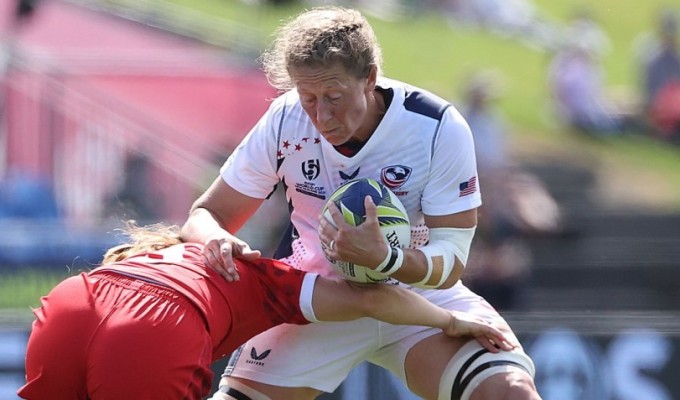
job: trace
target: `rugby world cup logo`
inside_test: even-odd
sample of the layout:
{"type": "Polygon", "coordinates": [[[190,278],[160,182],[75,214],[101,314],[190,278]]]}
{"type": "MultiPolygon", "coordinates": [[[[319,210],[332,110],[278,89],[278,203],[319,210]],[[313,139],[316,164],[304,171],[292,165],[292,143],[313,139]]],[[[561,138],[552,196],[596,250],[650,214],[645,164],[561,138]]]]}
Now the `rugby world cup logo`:
{"type": "Polygon", "coordinates": [[[381,170],[381,179],[383,184],[387,187],[392,190],[399,188],[408,180],[412,172],[412,168],[407,166],[399,165],[395,165],[386,167],[381,170]]]}
{"type": "Polygon", "coordinates": [[[302,172],[305,178],[309,181],[316,179],[319,175],[320,171],[320,163],[318,159],[311,159],[302,163],[301,166],[302,172]]]}

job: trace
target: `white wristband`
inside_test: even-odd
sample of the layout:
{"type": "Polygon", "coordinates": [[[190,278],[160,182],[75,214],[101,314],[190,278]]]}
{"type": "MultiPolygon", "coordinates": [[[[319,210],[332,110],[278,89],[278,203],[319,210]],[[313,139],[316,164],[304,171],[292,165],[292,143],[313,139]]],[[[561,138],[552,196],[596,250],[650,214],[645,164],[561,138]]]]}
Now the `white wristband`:
{"type": "Polygon", "coordinates": [[[375,271],[387,275],[392,275],[402,267],[404,259],[404,254],[402,249],[398,247],[390,247],[388,253],[386,257],[375,269],[375,271]]]}

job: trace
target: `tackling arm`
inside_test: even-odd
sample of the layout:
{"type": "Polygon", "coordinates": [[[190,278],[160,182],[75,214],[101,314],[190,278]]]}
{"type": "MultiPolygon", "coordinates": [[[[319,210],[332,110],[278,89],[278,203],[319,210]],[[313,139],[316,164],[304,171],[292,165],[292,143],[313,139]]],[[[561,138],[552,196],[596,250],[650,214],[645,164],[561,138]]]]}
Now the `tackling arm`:
{"type": "Polygon", "coordinates": [[[397,286],[386,284],[358,284],[343,280],[337,281],[317,276],[312,297],[312,307],[315,318],[319,321],[344,321],[367,317],[371,317],[392,324],[429,326],[441,329],[449,336],[455,337],[465,335],[475,336],[483,346],[494,352],[499,351],[495,344],[504,350],[510,350],[515,346],[498,329],[479,319],[466,313],[452,312],[437,306],[415,292],[397,286]]]}
{"type": "Polygon", "coordinates": [[[260,257],[260,251],[250,249],[249,245],[229,232],[236,232],[248,220],[261,204],[263,200],[243,195],[225,183],[221,177],[217,177],[211,185],[196,201],[193,205],[189,216],[182,228],[180,233],[181,239],[185,242],[196,242],[204,244],[203,255],[203,260],[205,264],[222,274],[228,280],[238,280],[238,275],[232,257],[247,259],[255,259],[260,257]]]}

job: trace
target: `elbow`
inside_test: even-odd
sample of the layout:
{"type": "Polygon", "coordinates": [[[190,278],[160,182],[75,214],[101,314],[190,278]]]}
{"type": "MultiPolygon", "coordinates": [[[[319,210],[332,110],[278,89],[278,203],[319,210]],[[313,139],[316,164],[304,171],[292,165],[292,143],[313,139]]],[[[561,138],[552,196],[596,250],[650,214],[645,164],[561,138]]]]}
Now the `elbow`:
{"type": "Polygon", "coordinates": [[[438,289],[448,289],[453,287],[460,279],[463,275],[463,271],[465,270],[465,266],[456,257],[456,262],[453,266],[453,269],[449,275],[443,283],[436,288],[438,289]]]}
{"type": "Polygon", "coordinates": [[[179,233],[180,241],[181,239],[184,243],[185,242],[191,241],[192,234],[191,236],[191,231],[188,219],[181,227],[179,233]]]}
{"type": "Polygon", "coordinates": [[[462,274],[456,274],[452,273],[443,283],[435,288],[436,289],[441,289],[439,290],[448,289],[454,286],[460,279],[460,275],[462,274]]]}
{"type": "Polygon", "coordinates": [[[465,267],[460,260],[456,258],[453,266],[448,274],[445,278],[441,275],[433,279],[430,274],[428,277],[430,279],[425,280],[412,284],[412,286],[427,289],[434,289],[439,290],[448,289],[454,286],[460,280],[463,273],[465,267]]]}
{"type": "Polygon", "coordinates": [[[452,287],[459,282],[462,276],[465,267],[461,261],[456,257],[454,266],[451,272],[447,278],[442,284],[437,287],[437,289],[447,289],[452,287]]]}
{"type": "Polygon", "coordinates": [[[197,208],[193,207],[192,207],[186,220],[180,229],[180,236],[182,239],[186,239],[186,238],[191,236],[193,221],[197,216],[196,214],[199,212],[197,208]]]}
{"type": "Polygon", "coordinates": [[[430,240],[428,244],[418,249],[423,253],[427,262],[427,272],[424,278],[414,286],[433,289],[444,289],[449,288],[456,284],[460,279],[467,261],[470,245],[475,231],[475,227],[470,228],[430,228],[430,240]]]}

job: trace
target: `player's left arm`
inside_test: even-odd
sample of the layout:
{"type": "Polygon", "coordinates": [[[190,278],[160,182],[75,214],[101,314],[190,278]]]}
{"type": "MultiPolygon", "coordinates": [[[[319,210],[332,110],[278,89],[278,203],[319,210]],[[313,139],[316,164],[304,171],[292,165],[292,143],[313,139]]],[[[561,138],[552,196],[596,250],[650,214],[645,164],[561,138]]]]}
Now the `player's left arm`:
{"type": "Polygon", "coordinates": [[[466,313],[452,312],[437,306],[415,292],[398,286],[387,284],[359,284],[343,280],[337,281],[322,277],[317,277],[314,286],[312,298],[312,307],[315,319],[319,321],[345,321],[366,317],[370,317],[396,325],[412,325],[429,326],[441,329],[449,336],[454,337],[468,335],[476,337],[483,346],[493,352],[498,352],[497,344],[502,350],[510,350],[516,346],[499,329],[476,317],[466,313]]]}
{"type": "Polygon", "coordinates": [[[455,109],[449,108],[442,118],[433,149],[430,171],[421,199],[421,204],[425,224],[429,229],[428,243],[416,250],[405,250],[404,266],[409,266],[396,271],[395,278],[417,287],[439,289],[449,288],[459,281],[465,267],[477,224],[477,209],[481,204],[477,172],[474,142],[469,126],[455,109]]]}

